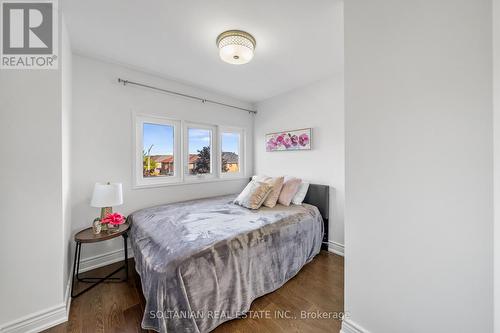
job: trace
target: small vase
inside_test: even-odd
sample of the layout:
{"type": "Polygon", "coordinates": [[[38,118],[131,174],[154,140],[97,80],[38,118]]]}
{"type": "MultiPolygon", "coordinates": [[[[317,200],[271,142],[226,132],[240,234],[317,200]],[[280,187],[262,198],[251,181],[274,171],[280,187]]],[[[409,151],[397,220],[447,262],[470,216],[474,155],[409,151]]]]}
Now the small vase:
{"type": "Polygon", "coordinates": [[[92,225],[93,233],[97,235],[98,233],[99,235],[102,230],[102,225],[100,219],[101,218],[95,218],[92,225]]]}

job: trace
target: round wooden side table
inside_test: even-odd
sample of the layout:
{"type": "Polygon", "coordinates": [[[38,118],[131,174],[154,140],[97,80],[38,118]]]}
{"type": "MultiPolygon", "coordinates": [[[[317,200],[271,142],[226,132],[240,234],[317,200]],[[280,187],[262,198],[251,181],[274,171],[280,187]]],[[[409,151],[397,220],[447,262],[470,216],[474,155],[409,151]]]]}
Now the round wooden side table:
{"type": "Polygon", "coordinates": [[[128,245],[127,241],[128,237],[128,232],[130,227],[128,223],[125,223],[120,225],[116,231],[103,231],[99,234],[94,234],[92,228],[92,227],[84,229],[74,235],[74,239],[76,243],[71,290],[71,297],[73,298],[77,297],[93,288],[104,281],[115,280],[128,281],[128,245]],[[124,243],[124,263],[123,265],[107,275],[103,277],[87,277],[83,278],[79,276],[79,272],[81,248],[82,243],[93,243],[100,242],[115,238],[120,236],[123,237],[124,243]],[[75,276],[78,281],[86,283],[92,283],[92,285],[75,294],[74,293],[73,288],[75,280],[75,276]],[[122,270],[125,270],[125,279],[116,278],[112,276],[122,270]]]}

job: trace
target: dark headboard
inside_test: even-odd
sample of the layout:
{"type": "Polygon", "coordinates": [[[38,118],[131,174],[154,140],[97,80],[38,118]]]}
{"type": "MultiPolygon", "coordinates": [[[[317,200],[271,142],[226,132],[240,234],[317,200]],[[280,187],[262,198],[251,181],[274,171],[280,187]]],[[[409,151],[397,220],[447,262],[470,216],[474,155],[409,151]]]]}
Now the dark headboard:
{"type": "Polygon", "coordinates": [[[322,249],[328,250],[328,236],[329,228],[328,230],[329,220],[329,186],[327,185],[310,184],[308,191],[304,200],[304,203],[307,203],[316,206],[319,210],[323,218],[324,228],[324,233],[323,238],[322,249]]]}
{"type": "MultiPolygon", "coordinates": [[[[303,202],[312,205],[316,206],[319,210],[322,216],[324,225],[324,232],[322,244],[322,250],[328,250],[329,220],[329,186],[327,185],[310,184],[308,191],[305,198],[303,202]]],[[[250,177],[250,181],[252,180],[250,177]]]]}

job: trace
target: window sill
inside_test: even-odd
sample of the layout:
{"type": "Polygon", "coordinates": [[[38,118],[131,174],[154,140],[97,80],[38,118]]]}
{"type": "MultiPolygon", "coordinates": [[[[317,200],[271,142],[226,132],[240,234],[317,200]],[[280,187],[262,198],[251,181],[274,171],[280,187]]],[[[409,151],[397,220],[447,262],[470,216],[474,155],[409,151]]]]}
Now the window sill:
{"type": "Polygon", "coordinates": [[[242,176],[235,176],[231,177],[227,175],[226,177],[218,178],[198,179],[194,179],[175,182],[148,184],[133,185],[131,189],[141,189],[152,188],[163,187],[178,186],[198,184],[211,183],[216,183],[220,182],[248,180],[250,177],[242,176]]]}

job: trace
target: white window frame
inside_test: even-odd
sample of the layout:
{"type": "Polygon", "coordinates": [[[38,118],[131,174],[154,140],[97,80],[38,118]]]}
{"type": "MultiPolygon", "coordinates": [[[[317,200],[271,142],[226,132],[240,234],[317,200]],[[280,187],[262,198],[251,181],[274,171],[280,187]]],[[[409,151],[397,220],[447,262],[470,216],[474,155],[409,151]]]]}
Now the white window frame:
{"type": "Polygon", "coordinates": [[[245,173],[245,132],[243,128],[237,127],[222,126],[218,126],[218,140],[219,144],[218,149],[218,160],[219,166],[218,170],[220,174],[220,179],[235,178],[240,178],[244,177],[245,173]],[[239,172],[222,172],[222,133],[238,133],[240,137],[239,144],[239,172]]]}
{"type": "Polygon", "coordinates": [[[135,128],[135,142],[133,155],[134,159],[133,178],[135,187],[152,187],[167,184],[178,184],[183,182],[182,161],[182,137],[181,132],[182,130],[181,121],[157,116],[141,115],[137,114],[134,118],[135,128]],[[144,177],[143,174],[143,128],[145,123],[152,124],[171,126],[174,128],[174,141],[173,145],[174,167],[174,176],[150,177],[144,177]]]}
{"type": "Polygon", "coordinates": [[[184,136],[184,153],[183,162],[184,178],[186,182],[209,180],[214,179],[219,177],[218,166],[219,164],[216,155],[218,152],[218,133],[217,126],[213,125],[191,122],[184,122],[183,130],[184,136]],[[205,174],[191,175],[189,172],[189,129],[196,129],[209,130],[211,134],[210,149],[211,156],[210,158],[211,164],[210,168],[211,172],[209,174],[205,174]]]}
{"type": "Polygon", "coordinates": [[[158,115],[151,115],[132,112],[132,120],[134,136],[133,140],[132,181],[134,189],[181,185],[197,183],[215,182],[239,179],[247,179],[246,170],[246,146],[247,134],[244,128],[212,124],[194,122],[186,120],[174,119],[158,115]],[[174,127],[174,176],[150,177],[143,177],[143,129],[144,123],[172,126],[174,127]],[[210,129],[212,134],[211,143],[211,174],[195,175],[189,175],[188,164],[189,153],[188,128],[210,129]],[[234,173],[221,173],[222,144],[221,135],[226,132],[236,132],[240,133],[240,172],[234,173]]]}

